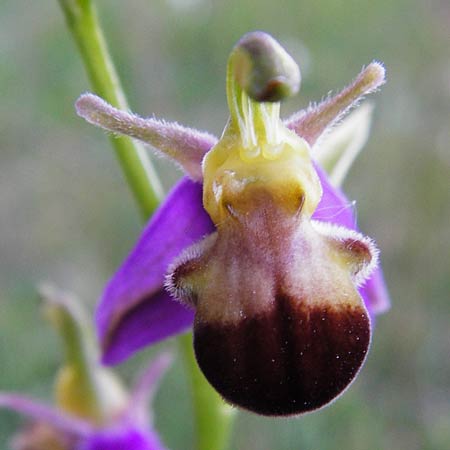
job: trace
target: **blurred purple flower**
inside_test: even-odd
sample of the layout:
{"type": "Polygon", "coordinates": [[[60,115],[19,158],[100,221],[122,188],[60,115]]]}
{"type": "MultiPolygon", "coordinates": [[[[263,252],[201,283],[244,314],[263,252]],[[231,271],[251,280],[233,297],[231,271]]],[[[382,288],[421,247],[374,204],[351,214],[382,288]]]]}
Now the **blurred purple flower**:
{"type": "Polygon", "coordinates": [[[142,450],[162,450],[166,449],[155,432],[149,426],[148,401],[155,389],[157,383],[169,364],[171,358],[165,353],[156,358],[144,373],[132,392],[126,407],[107,422],[103,424],[95,424],[91,421],[68,413],[60,409],[46,405],[22,395],[0,392],[0,406],[22,414],[32,420],[31,425],[15,437],[12,443],[14,450],[121,450],[125,449],[142,450]]]}
{"type": "MultiPolygon", "coordinates": [[[[135,247],[107,285],[97,310],[96,321],[102,349],[103,362],[107,364],[119,363],[143,347],[186,330],[193,324],[194,313],[179,302],[174,301],[164,286],[165,277],[169,266],[183,250],[214,232],[216,228],[202,205],[202,162],[205,156],[218,140],[209,134],[151,118],[145,119],[114,108],[93,94],[83,94],[76,104],[78,114],[89,122],[115,133],[128,135],[149,144],[155,149],[178,163],[188,176],[182,179],[171,191],[164,202],[145,228],[135,247]]],[[[350,85],[338,94],[295,114],[283,123],[309,144],[313,150],[318,141],[365,95],[377,89],[384,81],[384,69],[379,63],[370,63],[350,85]]],[[[332,186],[325,172],[316,163],[316,169],[322,185],[323,195],[312,219],[357,230],[357,225],[352,205],[339,188],[332,186]]],[[[381,269],[377,267],[359,291],[371,316],[384,312],[390,305],[381,269]]]]}
{"type": "Polygon", "coordinates": [[[61,291],[50,285],[44,285],[39,289],[44,302],[44,314],[59,334],[62,340],[66,360],[58,372],[55,382],[55,393],[56,407],[49,406],[22,395],[4,392],[0,392],[0,408],[6,408],[24,415],[31,419],[29,424],[12,439],[13,450],[121,450],[125,449],[142,450],[165,450],[156,433],[150,426],[149,404],[156,390],[158,383],[170,364],[172,359],[168,353],[163,353],[156,357],[141,375],[130,392],[126,392],[118,378],[108,369],[101,366],[98,361],[98,353],[95,343],[91,338],[90,322],[81,305],[79,299],[69,293],[61,291]]]}

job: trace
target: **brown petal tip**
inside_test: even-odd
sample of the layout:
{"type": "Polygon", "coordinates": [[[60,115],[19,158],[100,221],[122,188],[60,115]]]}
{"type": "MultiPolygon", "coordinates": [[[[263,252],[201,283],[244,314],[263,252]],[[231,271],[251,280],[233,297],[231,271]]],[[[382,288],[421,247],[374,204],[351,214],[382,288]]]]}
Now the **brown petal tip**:
{"type": "Polygon", "coordinates": [[[194,330],[194,347],[198,363],[206,377],[219,393],[230,403],[262,415],[274,416],[297,415],[321,408],[335,399],[350,385],[364,362],[370,343],[371,334],[369,317],[363,306],[340,306],[328,305],[307,307],[286,296],[281,295],[276,298],[275,307],[270,311],[254,317],[245,317],[236,324],[204,323],[197,319],[194,330]]]}

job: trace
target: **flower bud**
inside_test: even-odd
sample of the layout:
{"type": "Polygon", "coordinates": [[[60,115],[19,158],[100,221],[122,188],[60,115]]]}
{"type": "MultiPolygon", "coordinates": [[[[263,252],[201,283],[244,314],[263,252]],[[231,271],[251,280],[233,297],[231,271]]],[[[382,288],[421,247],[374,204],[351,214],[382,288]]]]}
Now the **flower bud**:
{"type": "Polygon", "coordinates": [[[299,89],[301,77],[299,67],[292,58],[276,40],[266,33],[258,31],[249,33],[241,38],[230,57],[231,67],[235,78],[244,91],[253,99],[260,102],[277,102],[297,93],[299,89]]]}

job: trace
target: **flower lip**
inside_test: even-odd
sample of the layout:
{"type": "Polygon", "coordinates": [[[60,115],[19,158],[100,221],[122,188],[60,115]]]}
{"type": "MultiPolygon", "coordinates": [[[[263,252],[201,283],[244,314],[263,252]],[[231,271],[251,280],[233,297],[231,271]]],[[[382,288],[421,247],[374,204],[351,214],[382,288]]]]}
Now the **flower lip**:
{"type": "Polygon", "coordinates": [[[198,363],[206,377],[225,399],[235,405],[266,415],[289,415],[305,413],[321,407],[333,400],[351,383],[365,360],[371,337],[370,318],[355,285],[359,274],[366,274],[376,256],[370,242],[358,233],[343,229],[338,232],[332,227],[317,227],[303,212],[285,211],[283,205],[261,186],[258,191],[251,191],[251,205],[241,209],[246,219],[236,224],[235,218],[218,224],[216,240],[203,240],[204,245],[190,252],[173,267],[171,282],[181,301],[195,299],[194,346],[198,363]]]}

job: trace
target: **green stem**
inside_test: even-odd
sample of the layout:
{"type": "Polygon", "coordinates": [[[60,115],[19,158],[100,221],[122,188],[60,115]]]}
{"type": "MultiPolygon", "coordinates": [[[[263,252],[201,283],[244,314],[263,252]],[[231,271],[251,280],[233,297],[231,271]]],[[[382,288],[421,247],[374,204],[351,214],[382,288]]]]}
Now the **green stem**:
{"type": "Polygon", "coordinates": [[[178,337],[179,348],[185,360],[185,365],[189,372],[193,396],[195,422],[197,439],[197,450],[225,450],[228,446],[235,411],[231,406],[227,405],[215,390],[211,387],[198,367],[193,350],[192,339],[192,333],[188,333],[178,337]]]}
{"type": "MultiPolygon", "coordinates": [[[[108,52],[105,40],[102,33],[94,6],[90,0],[59,0],[69,28],[73,34],[95,92],[114,106],[123,109],[129,109],[116,72],[108,52]]],[[[227,448],[230,435],[233,414],[231,408],[225,404],[220,397],[207,382],[196,364],[192,346],[192,335],[179,336],[179,348],[183,355],[192,385],[194,407],[197,431],[198,450],[223,450],[227,448]]],[[[162,191],[159,180],[143,147],[125,137],[111,139],[122,168],[145,220],[150,217],[162,199],[162,191]]]]}
{"type": "MultiPolygon", "coordinates": [[[[90,0],[58,0],[65,15],[68,26],[74,38],[79,50],[94,91],[114,106],[124,110],[129,108],[117,74],[109,54],[104,36],[100,26],[95,8],[90,0]]],[[[147,153],[143,146],[126,137],[112,137],[111,141],[126,178],[144,218],[148,219],[157,207],[163,196],[163,192],[160,182],[147,153]]]]}

